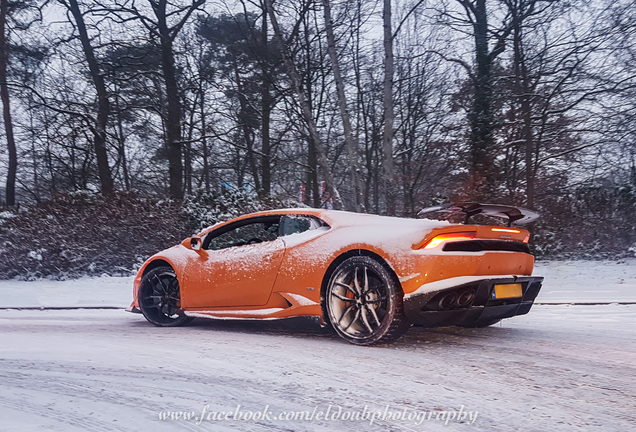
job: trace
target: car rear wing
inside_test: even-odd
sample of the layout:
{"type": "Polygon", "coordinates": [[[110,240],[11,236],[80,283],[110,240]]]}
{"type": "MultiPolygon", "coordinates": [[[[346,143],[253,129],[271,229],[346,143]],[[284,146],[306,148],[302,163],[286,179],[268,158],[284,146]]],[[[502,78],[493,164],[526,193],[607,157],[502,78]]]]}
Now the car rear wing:
{"type": "Polygon", "coordinates": [[[484,204],[468,202],[445,204],[437,206],[426,208],[417,213],[418,217],[432,213],[440,213],[459,214],[463,213],[465,215],[464,224],[468,224],[470,218],[479,214],[507,219],[508,227],[514,223],[518,225],[523,225],[534,221],[539,218],[539,214],[531,210],[513,206],[494,204],[484,204]]]}

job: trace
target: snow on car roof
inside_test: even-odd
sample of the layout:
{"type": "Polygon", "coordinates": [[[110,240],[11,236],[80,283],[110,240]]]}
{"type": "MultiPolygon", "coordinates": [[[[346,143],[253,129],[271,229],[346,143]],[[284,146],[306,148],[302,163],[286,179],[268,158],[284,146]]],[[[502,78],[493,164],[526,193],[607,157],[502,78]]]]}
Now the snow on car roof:
{"type": "Polygon", "coordinates": [[[450,222],[425,219],[417,219],[400,217],[386,216],[364,213],[357,213],[345,211],[308,208],[289,208],[283,209],[270,210],[246,215],[239,217],[239,219],[262,215],[286,214],[315,216],[323,220],[331,226],[385,225],[386,226],[419,229],[429,229],[450,225],[450,222]]]}

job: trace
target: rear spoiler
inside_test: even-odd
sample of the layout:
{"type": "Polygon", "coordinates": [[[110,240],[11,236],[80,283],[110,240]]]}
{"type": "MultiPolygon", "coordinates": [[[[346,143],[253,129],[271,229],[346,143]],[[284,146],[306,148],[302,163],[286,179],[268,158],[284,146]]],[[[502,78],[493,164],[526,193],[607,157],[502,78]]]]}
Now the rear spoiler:
{"type": "Polygon", "coordinates": [[[485,204],[467,202],[447,204],[426,208],[416,214],[420,216],[435,212],[455,214],[465,213],[464,225],[468,223],[471,217],[480,214],[507,219],[509,227],[512,223],[523,225],[534,221],[539,218],[539,214],[530,210],[512,206],[493,204],[485,204]]]}

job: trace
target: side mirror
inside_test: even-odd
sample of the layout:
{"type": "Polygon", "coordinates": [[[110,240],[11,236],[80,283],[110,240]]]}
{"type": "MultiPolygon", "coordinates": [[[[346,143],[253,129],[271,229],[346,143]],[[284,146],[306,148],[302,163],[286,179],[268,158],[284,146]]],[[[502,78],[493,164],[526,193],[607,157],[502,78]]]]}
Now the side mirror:
{"type": "Polygon", "coordinates": [[[198,251],[202,250],[202,245],[203,241],[202,241],[201,237],[195,236],[188,238],[183,241],[182,245],[189,249],[196,251],[198,251]]]}
{"type": "Polygon", "coordinates": [[[199,237],[192,237],[190,240],[191,247],[192,249],[197,251],[202,249],[202,239],[199,237]]]}

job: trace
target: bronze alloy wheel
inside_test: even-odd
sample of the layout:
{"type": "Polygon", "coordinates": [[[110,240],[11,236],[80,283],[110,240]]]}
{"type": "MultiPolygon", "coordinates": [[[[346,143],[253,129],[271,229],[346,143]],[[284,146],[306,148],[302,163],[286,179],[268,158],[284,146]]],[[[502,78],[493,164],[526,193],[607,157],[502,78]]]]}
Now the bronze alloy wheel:
{"type": "Polygon", "coordinates": [[[373,258],[366,256],[355,256],[344,261],[337,267],[331,276],[324,295],[324,305],[326,317],[337,333],[346,340],[354,344],[367,345],[391,342],[403,334],[410,326],[403,314],[402,293],[400,286],[388,269],[373,258]]]}

